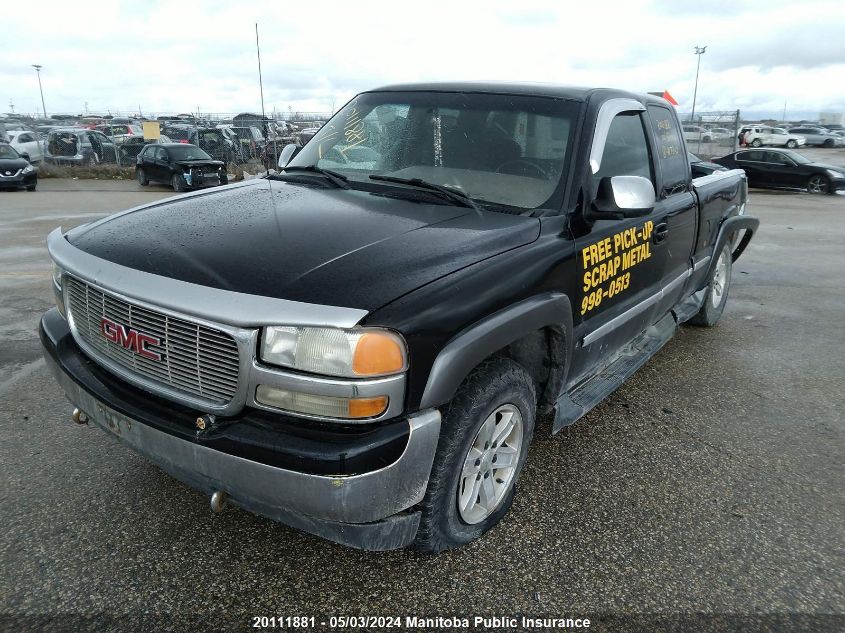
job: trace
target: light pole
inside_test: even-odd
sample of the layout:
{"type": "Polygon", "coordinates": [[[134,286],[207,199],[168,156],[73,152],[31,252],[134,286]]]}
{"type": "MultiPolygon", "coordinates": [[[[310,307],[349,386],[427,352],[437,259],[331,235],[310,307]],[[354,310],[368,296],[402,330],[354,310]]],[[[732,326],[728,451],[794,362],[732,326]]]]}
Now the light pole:
{"type": "Polygon", "coordinates": [[[699,75],[701,55],[705,53],[707,46],[702,47],[694,46],[695,51],[694,53],[698,58],[696,74],[692,111],[690,116],[690,120],[691,124],[694,121],[695,107],[697,95],[697,90],[699,75]]]}
{"type": "Polygon", "coordinates": [[[39,88],[41,97],[43,114],[45,119],[47,118],[46,111],[43,94],[43,90],[40,78],[40,71],[43,66],[38,64],[33,64],[32,67],[35,67],[38,77],[39,88]]]}

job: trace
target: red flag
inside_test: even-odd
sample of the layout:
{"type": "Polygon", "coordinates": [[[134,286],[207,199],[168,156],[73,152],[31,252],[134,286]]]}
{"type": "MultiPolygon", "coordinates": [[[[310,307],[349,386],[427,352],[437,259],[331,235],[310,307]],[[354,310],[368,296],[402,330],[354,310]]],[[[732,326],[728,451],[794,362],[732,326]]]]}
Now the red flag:
{"type": "Polygon", "coordinates": [[[674,98],[668,91],[669,90],[664,90],[662,97],[666,100],[673,105],[677,106],[679,104],[678,103],[674,98]]]}

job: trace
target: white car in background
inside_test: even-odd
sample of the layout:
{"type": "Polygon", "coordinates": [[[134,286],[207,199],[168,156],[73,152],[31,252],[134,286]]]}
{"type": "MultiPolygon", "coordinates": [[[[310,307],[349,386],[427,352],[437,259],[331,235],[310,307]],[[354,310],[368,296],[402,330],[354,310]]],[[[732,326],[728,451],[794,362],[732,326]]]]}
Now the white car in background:
{"type": "Polygon", "coordinates": [[[10,138],[10,145],[20,154],[27,154],[30,163],[40,163],[43,159],[43,141],[37,132],[26,130],[8,130],[7,133],[10,138]]]}
{"type": "Polygon", "coordinates": [[[799,135],[789,133],[783,128],[764,126],[747,126],[742,128],[741,133],[745,131],[745,144],[753,147],[770,146],[775,146],[791,148],[793,149],[802,146],[806,144],[806,139],[799,135]]]}
{"type": "Polygon", "coordinates": [[[699,142],[708,143],[712,141],[714,137],[710,131],[700,126],[692,125],[683,125],[683,132],[684,138],[687,143],[692,142],[699,142]]]}

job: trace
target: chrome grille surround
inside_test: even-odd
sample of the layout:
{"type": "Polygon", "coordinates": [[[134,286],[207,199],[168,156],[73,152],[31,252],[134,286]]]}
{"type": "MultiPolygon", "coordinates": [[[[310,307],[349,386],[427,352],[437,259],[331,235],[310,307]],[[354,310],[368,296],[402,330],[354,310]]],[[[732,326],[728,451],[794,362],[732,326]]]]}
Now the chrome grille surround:
{"type": "Polygon", "coordinates": [[[207,321],[146,304],[65,273],[63,277],[63,294],[71,331],[77,344],[98,363],[127,381],[157,394],[204,411],[226,415],[238,412],[245,405],[251,361],[257,338],[257,330],[239,328],[207,321]],[[161,345],[152,349],[161,354],[161,361],[153,361],[109,341],[100,333],[100,319],[104,316],[124,326],[135,328],[161,340],[161,345]]]}

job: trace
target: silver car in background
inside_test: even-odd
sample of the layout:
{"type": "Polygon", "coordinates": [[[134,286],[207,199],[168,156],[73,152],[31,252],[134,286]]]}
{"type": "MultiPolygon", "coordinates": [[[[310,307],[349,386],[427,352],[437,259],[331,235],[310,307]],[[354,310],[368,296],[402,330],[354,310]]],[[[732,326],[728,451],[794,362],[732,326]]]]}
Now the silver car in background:
{"type": "Polygon", "coordinates": [[[808,145],[827,147],[840,147],[845,145],[845,139],[839,135],[835,134],[824,128],[812,126],[790,128],[789,133],[804,136],[808,145]]]}

